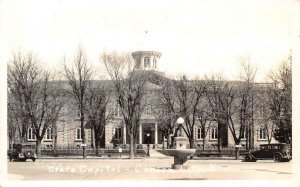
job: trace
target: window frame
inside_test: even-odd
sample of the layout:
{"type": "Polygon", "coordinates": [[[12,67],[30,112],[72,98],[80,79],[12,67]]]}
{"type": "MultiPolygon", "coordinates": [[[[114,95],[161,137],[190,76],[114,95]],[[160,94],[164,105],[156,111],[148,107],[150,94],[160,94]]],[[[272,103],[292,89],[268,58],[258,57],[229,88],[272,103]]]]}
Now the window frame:
{"type": "Polygon", "coordinates": [[[155,58],[153,58],[153,68],[156,69],[157,67],[157,59],[155,58]]]}
{"type": "Polygon", "coordinates": [[[27,133],[27,140],[30,141],[36,141],[36,136],[32,127],[29,127],[27,133]]]}
{"type": "Polygon", "coordinates": [[[197,129],[197,140],[203,140],[204,138],[204,132],[202,132],[202,127],[198,128],[197,129]]]}
{"type": "Polygon", "coordinates": [[[144,57],[144,68],[150,68],[150,58],[148,57],[144,57]]]}
{"type": "Polygon", "coordinates": [[[45,140],[52,140],[52,135],[53,135],[53,128],[49,127],[46,129],[46,132],[45,132],[45,140]],[[49,134],[50,138],[48,137],[49,134]],[[50,130],[49,130],[50,129],[50,130]],[[50,131],[50,132],[49,132],[50,131]]]}
{"type": "Polygon", "coordinates": [[[117,140],[121,140],[122,138],[122,127],[115,127],[114,130],[114,139],[117,140]]]}
{"type": "Polygon", "coordinates": [[[75,140],[82,140],[81,129],[82,128],[76,128],[76,135],[75,140]]]}
{"type": "Polygon", "coordinates": [[[146,117],[151,117],[152,115],[152,109],[151,105],[147,105],[146,107],[145,114],[146,117]]]}
{"type": "Polygon", "coordinates": [[[264,126],[260,126],[258,130],[258,140],[267,140],[267,135],[266,128],[264,126]]]}
{"type": "Polygon", "coordinates": [[[212,127],[210,130],[210,140],[218,140],[218,128],[216,127],[212,127]]]}

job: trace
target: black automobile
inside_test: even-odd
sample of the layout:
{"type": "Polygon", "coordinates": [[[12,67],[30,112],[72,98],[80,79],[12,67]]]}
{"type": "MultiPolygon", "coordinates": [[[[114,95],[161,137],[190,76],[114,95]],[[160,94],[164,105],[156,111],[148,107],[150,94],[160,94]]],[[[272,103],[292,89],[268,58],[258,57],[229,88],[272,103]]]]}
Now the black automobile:
{"type": "Polygon", "coordinates": [[[289,149],[289,145],[284,143],[274,143],[272,144],[261,144],[259,150],[255,150],[251,151],[245,155],[244,160],[246,162],[255,162],[258,160],[267,160],[272,159],[276,162],[289,162],[291,159],[290,151],[289,149]]]}
{"type": "Polygon", "coordinates": [[[37,158],[37,155],[33,152],[35,152],[35,145],[26,143],[21,143],[23,144],[13,144],[13,148],[12,149],[8,151],[8,156],[10,161],[14,161],[12,160],[19,161],[26,161],[27,159],[31,159],[34,163],[37,158]]]}

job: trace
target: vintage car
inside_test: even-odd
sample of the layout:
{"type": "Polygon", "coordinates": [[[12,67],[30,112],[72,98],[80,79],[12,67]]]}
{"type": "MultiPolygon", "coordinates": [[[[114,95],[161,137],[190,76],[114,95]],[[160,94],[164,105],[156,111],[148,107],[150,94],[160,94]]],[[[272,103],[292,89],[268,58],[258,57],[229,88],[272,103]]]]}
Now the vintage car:
{"type": "Polygon", "coordinates": [[[27,159],[31,159],[34,163],[37,158],[37,155],[33,152],[35,152],[35,145],[27,143],[24,143],[20,144],[13,144],[13,145],[12,149],[8,151],[8,156],[10,161],[14,161],[12,160],[19,161],[26,161],[27,159]]]}
{"type": "Polygon", "coordinates": [[[244,160],[246,162],[254,162],[258,160],[265,160],[272,159],[276,162],[287,162],[291,160],[290,150],[289,149],[289,145],[284,143],[274,143],[272,144],[261,144],[259,150],[254,150],[250,151],[245,155],[244,160]]]}

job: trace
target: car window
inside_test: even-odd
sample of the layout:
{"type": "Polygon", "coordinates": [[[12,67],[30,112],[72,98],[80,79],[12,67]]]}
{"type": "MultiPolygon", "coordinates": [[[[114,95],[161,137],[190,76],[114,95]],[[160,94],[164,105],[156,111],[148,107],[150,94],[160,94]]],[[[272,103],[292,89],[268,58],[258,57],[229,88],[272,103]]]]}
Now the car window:
{"type": "Polygon", "coordinates": [[[31,147],[31,145],[22,145],[22,148],[26,149],[30,149],[31,147]]]}
{"type": "Polygon", "coordinates": [[[269,150],[272,149],[271,145],[269,145],[267,146],[269,150]]]}
{"type": "Polygon", "coordinates": [[[266,147],[265,146],[261,146],[261,148],[263,151],[266,147]]]}
{"type": "Polygon", "coordinates": [[[279,145],[274,145],[273,148],[274,149],[278,150],[279,149],[279,145]]]}

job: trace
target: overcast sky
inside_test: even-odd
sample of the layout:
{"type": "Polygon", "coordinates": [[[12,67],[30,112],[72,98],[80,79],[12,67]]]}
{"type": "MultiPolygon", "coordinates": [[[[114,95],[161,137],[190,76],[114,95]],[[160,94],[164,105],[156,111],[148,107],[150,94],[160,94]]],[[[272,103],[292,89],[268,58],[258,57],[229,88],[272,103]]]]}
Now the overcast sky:
{"type": "Polygon", "coordinates": [[[153,50],[163,53],[158,65],[159,70],[163,71],[172,76],[179,73],[186,73],[199,76],[213,72],[222,72],[229,79],[237,79],[239,74],[239,56],[247,56],[258,68],[256,81],[265,81],[266,74],[273,68],[277,67],[280,62],[287,58],[292,47],[294,21],[293,16],[295,1],[238,1],[162,1],[156,0],[148,1],[128,0],[130,1],[104,0],[100,1],[92,0],[73,1],[55,0],[44,1],[36,0],[1,0],[1,35],[3,60],[7,62],[13,51],[20,49],[27,51],[31,50],[39,56],[43,62],[52,67],[57,67],[62,61],[63,55],[72,56],[80,43],[85,49],[90,60],[100,72],[104,70],[104,66],[100,64],[99,57],[103,51],[115,50],[120,51],[153,50]]]}

